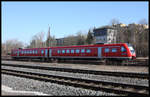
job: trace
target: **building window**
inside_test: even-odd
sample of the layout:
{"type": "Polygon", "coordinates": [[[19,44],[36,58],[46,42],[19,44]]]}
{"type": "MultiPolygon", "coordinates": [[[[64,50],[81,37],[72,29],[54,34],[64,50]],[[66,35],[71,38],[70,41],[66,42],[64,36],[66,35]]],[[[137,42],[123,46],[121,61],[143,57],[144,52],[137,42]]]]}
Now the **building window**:
{"type": "Polygon", "coordinates": [[[109,52],[109,48],[105,48],[105,53],[108,53],[109,52]]]}
{"type": "Polygon", "coordinates": [[[74,53],[74,50],[71,50],[71,53],[74,53]]]}
{"type": "Polygon", "coordinates": [[[78,50],[77,48],[76,53],[79,53],[79,49],[78,50]]]}
{"type": "Polygon", "coordinates": [[[112,52],[117,52],[117,49],[116,48],[112,48],[112,52]]]}
{"type": "Polygon", "coordinates": [[[86,53],[90,53],[91,51],[92,50],[88,49],[87,48],[86,53]]]}

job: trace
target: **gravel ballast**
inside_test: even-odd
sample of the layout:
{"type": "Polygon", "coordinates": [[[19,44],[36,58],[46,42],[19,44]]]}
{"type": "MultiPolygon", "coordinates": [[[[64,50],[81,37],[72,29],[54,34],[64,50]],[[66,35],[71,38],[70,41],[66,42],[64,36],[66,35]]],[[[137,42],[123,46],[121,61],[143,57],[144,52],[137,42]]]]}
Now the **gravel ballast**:
{"type": "Polygon", "coordinates": [[[149,81],[144,79],[131,78],[125,77],[117,77],[102,75],[85,74],[77,73],[64,72],[54,71],[47,70],[33,69],[23,68],[17,67],[2,66],[2,68],[7,69],[19,70],[21,71],[30,72],[41,73],[45,74],[56,75],[68,77],[72,77],[86,79],[96,80],[103,81],[118,83],[130,84],[137,85],[145,86],[149,86],[149,81]]]}
{"type": "Polygon", "coordinates": [[[77,88],[69,86],[59,85],[54,83],[46,82],[39,81],[31,79],[22,78],[8,75],[3,74],[1,75],[2,79],[2,85],[3,85],[13,88],[14,90],[25,91],[32,91],[39,92],[50,95],[51,96],[62,96],[64,95],[69,96],[67,95],[76,96],[81,96],[85,95],[96,96],[104,96],[115,95],[117,94],[103,92],[99,91],[88,90],[88,89],[77,88]]]}
{"type": "Polygon", "coordinates": [[[3,61],[3,59],[1,63],[4,64],[2,63],[10,64],[14,64],[25,65],[36,66],[40,66],[53,67],[66,68],[70,68],[74,69],[72,68],[78,69],[93,70],[104,71],[108,71],[123,72],[131,72],[144,73],[148,73],[149,71],[148,67],[144,67],[140,66],[142,67],[132,66],[117,66],[105,65],[101,65],[85,64],[75,64],[67,63],[69,64],[65,63],[51,63],[35,62],[28,62],[12,61],[3,61]]]}

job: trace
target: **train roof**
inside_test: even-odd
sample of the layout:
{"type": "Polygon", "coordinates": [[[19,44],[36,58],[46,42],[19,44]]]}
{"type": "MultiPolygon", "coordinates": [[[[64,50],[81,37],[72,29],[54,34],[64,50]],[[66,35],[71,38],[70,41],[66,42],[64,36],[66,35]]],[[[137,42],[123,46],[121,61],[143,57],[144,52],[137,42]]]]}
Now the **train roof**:
{"type": "MultiPolygon", "coordinates": [[[[70,48],[83,47],[93,47],[106,46],[116,46],[125,45],[127,43],[118,43],[114,44],[100,44],[86,45],[80,45],[66,46],[62,46],[52,47],[38,48],[31,48],[19,49],[19,50],[24,50],[37,49],[44,49],[49,48],[47,49],[52,48],[70,48]]],[[[18,50],[18,49],[14,49],[14,50],[18,50]]]]}

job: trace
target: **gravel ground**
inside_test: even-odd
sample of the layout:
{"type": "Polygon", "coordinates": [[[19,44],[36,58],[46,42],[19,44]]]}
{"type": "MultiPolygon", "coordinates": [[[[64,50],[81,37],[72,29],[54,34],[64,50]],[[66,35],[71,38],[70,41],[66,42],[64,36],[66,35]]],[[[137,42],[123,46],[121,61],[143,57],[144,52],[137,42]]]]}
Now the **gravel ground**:
{"type": "Polygon", "coordinates": [[[145,86],[149,86],[149,80],[148,80],[133,78],[118,77],[108,76],[98,75],[88,74],[74,73],[62,72],[56,71],[42,70],[38,69],[34,69],[20,68],[16,67],[2,66],[2,68],[7,69],[20,70],[22,71],[33,72],[46,74],[55,75],[70,77],[74,77],[78,78],[89,79],[94,80],[105,81],[119,83],[131,84],[145,86]]]}
{"type": "Polygon", "coordinates": [[[23,78],[12,76],[3,74],[1,75],[2,79],[2,83],[0,84],[13,88],[14,90],[25,91],[32,91],[41,92],[45,94],[47,94],[51,96],[63,96],[63,95],[67,96],[71,95],[72,96],[83,96],[87,95],[94,96],[106,96],[115,95],[117,94],[103,92],[99,91],[88,90],[88,89],[77,88],[69,86],[60,85],[48,82],[43,82],[35,80],[23,78]]]}

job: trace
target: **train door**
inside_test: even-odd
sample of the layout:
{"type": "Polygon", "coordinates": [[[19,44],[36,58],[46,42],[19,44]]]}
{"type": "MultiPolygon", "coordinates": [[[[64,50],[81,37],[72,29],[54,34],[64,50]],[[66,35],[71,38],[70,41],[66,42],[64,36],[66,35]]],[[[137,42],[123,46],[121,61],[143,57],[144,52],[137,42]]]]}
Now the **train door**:
{"type": "Polygon", "coordinates": [[[102,50],[101,49],[103,48],[99,47],[98,48],[98,58],[101,58],[101,54],[102,50]]]}
{"type": "Polygon", "coordinates": [[[17,52],[17,56],[19,57],[19,49],[17,52]]]}
{"type": "Polygon", "coordinates": [[[48,51],[49,50],[45,49],[45,57],[47,57],[48,51]]]}
{"type": "Polygon", "coordinates": [[[49,49],[49,57],[53,56],[52,55],[51,52],[52,54],[52,50],[50,49],[49,49]]]}

